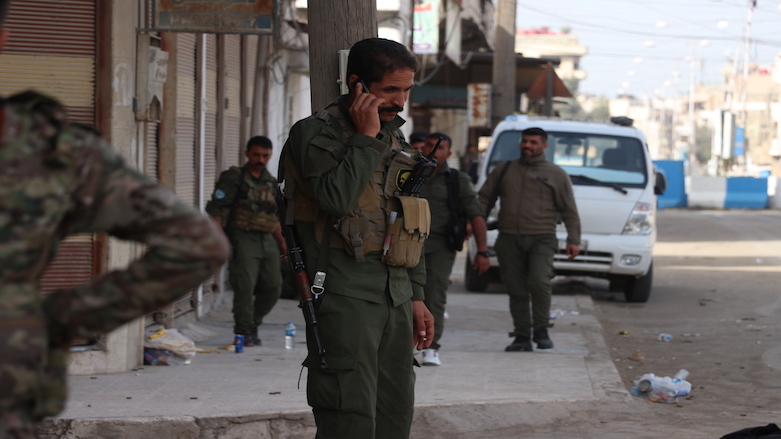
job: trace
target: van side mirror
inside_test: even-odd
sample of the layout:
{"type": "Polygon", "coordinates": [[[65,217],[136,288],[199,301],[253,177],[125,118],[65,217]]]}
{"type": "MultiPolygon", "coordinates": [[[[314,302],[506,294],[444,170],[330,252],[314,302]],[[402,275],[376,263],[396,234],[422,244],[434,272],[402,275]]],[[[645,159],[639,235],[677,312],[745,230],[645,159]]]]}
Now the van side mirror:
{"type": "Polygon", "coordinates": [[[662,195],[666,192],[667,186],[667,180],[665,174],[662,172],[655,172],[655,180],[654,191],[655,195],[662,195]]]}

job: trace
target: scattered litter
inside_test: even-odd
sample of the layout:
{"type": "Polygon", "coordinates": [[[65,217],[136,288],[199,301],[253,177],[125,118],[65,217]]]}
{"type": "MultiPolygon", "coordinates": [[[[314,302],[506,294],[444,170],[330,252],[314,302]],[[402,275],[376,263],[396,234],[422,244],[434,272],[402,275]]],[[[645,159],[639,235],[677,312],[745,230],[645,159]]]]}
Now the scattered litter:
{"type": "Polygon", "coordinates": [[[644,359],[644,355],[639,352],[634,352],[631,357],[632,360],[637,361],[641,361],[644,359]]]}
{"type": "Polygon", "coordinates": [[[145,347],[144,350],[144,364],[148,365],[159,366],[188,365],[191,363],[191,359],[182,357],[168,350],[162,349],[149,348],[145,347]]]}
{"type": "Polygon", "coordinates": [[[555,309],[550,311],[550,319],[556,319],[559,317],[566,315],[567,312],[565,310],[559,309],[555,309]]]}
{"type": "Polygon", "coordinates": [[[216,349],[208,349],[197,348],[196,346],[196,353],[219,353],[219,350],[215,348],[216,349]]]}
{"type": "Polygon", "coordinates": [[[761,326],[750,324],[746,327],[747,330],[755,332],[759,332],[763,330],[765,327],[766,326],[761,326]]]}
{"type": "Polygon", "coordinates": [[[658,340],[662,342],[668,342],[672,341],[673,337],[671,334],[664,333],[660,333],[658,337],[658,340]]]}
{"type": "Polygon", "coordinates": [[[578,315],[580,314],[579,311],[576,310],[569,312],[574,315],[578,315]]]}
{"type": "Polygon", "coordinates": [[[625,330],[622,330],[618,332],[618,335],[624,336],[628,336],[629,335],[629,331],[625,330]]]}
{"type": "Polygon", "coordinates": [[[128,397],[130,396],[127,397],[125,398],[129,400],[132,399],[132,397],[128,397]]]}
{"type": "Polygon", "coordinates": [[[269,392],[270,395],[277,395],[282,393],[278,391],[277,391],[275,392],[269,392]]]}
{"type": "Polygon", "coordinates": [[[218,348],[220,349],[233,352],[234,350],[235,352],[235,345],[228,345],[218,348]]]}
{"type": "Polygon", "coordinates": [[[144,347],[162,350],[167,350],[172,352],[176,355],[188,359],[193,358],[196,354],[196,350],[194,341],[180,332],[176,329],[166,329],[162,328],[147,336],[144,342],[144,347]]]}
{"type": "Polygon", "coordinates": [[[667,403],[675,403],[678,397],[689,396],[692,386],[690,382],[686,381],[689,373],[686,369],[681,369],[672,378],[667,376],[663,377],[656,376],[652,373],[642,375],[639,380],[634,381],[635,385],[631,390],[632,395],[640,397],[652,402],[667,403]]]}
{"type": "Polygon", "coordinates": [[[191,400],[196,400],[199,398],[197,397],[190,397],[191,400]]]}
{"type": "Polygon", "coordinates": [[[700,337],[700,333],[682,333],[684,334],[680,334],[684,337],[700,337]]]}

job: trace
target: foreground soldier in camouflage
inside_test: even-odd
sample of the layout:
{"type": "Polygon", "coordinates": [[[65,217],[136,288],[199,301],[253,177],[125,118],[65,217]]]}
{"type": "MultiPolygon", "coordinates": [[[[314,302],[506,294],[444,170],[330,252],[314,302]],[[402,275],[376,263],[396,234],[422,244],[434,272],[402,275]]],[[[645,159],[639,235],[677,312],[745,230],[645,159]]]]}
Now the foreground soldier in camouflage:
{"type": "MultiPolygon", "coordinates": [[[[47,416],[53,416],[63,410],[66,397],[67,351],[71,339],[109,331],[175,300],[185,294],[218,268],[227,256],[227,243],[209,220],[181,202],[168,190],[130,168],[93,132],[69,123],[61,106],[53,100],[34,93],[25,93],[0,102],[0,438],[26,439],[34,437],[34,424],[47,416]],[[107,273],[80,287],[56,292],[41,299],[38,279],[53,257],[59,243],[68,233],[105,231],[119,238],[141,242],[148,246],[144,257],[132,263],[126,270],[107,273]]],[[[9,2],[0,1],[0,27],[9,2]]],[[[8,34],[0,29],[0,50],[8,34]]]]}

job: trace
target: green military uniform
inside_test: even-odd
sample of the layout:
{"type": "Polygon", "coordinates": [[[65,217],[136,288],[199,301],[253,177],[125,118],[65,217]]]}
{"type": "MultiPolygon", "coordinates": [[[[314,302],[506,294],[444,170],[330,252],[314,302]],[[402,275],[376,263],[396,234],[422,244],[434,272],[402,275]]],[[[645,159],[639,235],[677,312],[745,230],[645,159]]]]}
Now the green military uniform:
{"type": "Polygon", "coordinates": [[[0,102],[0,390],[0,437],[19,439],[33,438],[34,423],[45,417],[58,414],[64,407],[67,392],[66,387],[67,350],[72,339],[109,331],[175,300],[195,287],[222,264],[227,254],[227,245],[210,221],[154,181],[132,169],[92,131],[69,123],[61,106],[53,100],[33,93],[25,93],[0,102]],[[117,237],[148,244],[146,254],[124,270],[109,272],[82,286],[40,297],[39,277],[54,256],[60,241],[70,233],[107,232],[117,237]]]}
{"type": "Polygon", "coordinates": [[[277,192],[277,180],[264,168],[259,179],[254,177],[245,164],[243,168],[234,167],[221,173],[211,200],[207,203],[206,212],[211,216],[219,216],[223,218],[227,234],[233,247],[233,256],[229,263],[229,279],[234,295],[232,312],[234,316],[234,333],[257,336],[257,328],[276,303],[281,293],[280,255],[277,243],[272,233],[278,226],[274,196],[277,192]]]}
{"type": "Polygon", "coordinates": [[[501,275],[510,297],[510,309],[514,324],[514,332],[510,335],[527,339],[531,336],[531,328],[547,328],[549,324],[551,297],[551,280],[554,275],[553,266],[554,255],[558,250],[558,242],[555,233],[558,215],[562,218],[568,232],[567,243],[578,245],[580,241],[580,223],[570,178],[564,170],[549,161],[542,155],[527,158],[523,157],[510,163],[501,181],[499,179],[505,164],[498,165],[488,178],[478,194],[481,205],[485,208],[489,203],[495,187],[499,185],[499,197],[501,201],[498,222],[499,236],[495,244],[501,275]],[[532,314],[530,319],[530,301],[532,314]]]}
{"type": "MultiPolygon", "coordinates": [[[[428,200],[432,217],[431,234],[425,244],[426,283],[424,288],[425,296],[425,304],[434,317],[435,325],[435,334],[431,348],[440,349],[439,341],[444,330],[444,316],[446,301],[446,292],[450,284],[449,279],[457,252],[451,247],[452,233],[451,223],[452,217],[448,194],[448,175],[451,171],[447,163],[443,163],[436,174],[426,185],[421,192],[421,197],[428,200]]],[[[462,172],[458,172],[458,204],[460,208],[460,214],[467,220],[483,215],[483,211],[477,199],[475,189],[469,176],[462,172]]]]}
{"type": "MultiPolygon", "coordinates": [[[[325,293],[318,301],[318,327],[326,354],[328,370],[319,369],[319,357],[311,337],[307,337],[309,354],[304,364],[309,368],[307,394],[318,428],[317,438],[362,439],[408,437],[413,413],[415,376],[412,367],[412,300],[422,300],[425,269],[423,261],[413,268],[385,265],[379,251],[366,254],[362,263],[342,248],[330,248],[327,254],[325,293]]],[[[376,138],[354,133],[346,102],[343,97],[329,107],[341,120],[324,110],[295,124],[283,152],[281,175],[285,175],[286,193],[294,181],[290,173],[297,173],[316,202],[318,211],[341,219],[352,210],[372,178],[378,177],[377,169],[395,138],[400,138],[399,128],[404,121],[400,118],[384,123],[376,138]]],[[[305,253],[306,264],[311,280],[317,267],[320,247],[314,222],[297,220],[295,224],[305,253]]],[[[296,217],[302,213],[303,205],[295,203],[296,217]]],[[[412,151],[408,144],[401,139],[404,150],[412,151]]]]}

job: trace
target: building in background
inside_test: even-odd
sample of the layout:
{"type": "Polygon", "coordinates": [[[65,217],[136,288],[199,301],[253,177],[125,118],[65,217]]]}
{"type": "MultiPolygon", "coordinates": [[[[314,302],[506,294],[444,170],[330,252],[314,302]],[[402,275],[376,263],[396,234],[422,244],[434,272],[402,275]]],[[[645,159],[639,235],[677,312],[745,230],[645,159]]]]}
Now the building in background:
{"type": "Polygon", "coordinates": [[[559,76],[571,93],[577,94],[579,82],[587,77],[586,72],[580,69],[580,59],[588,53],[587,47],[579,44],[578,34],[573,34],[570,27],[563,27],[560,32],[551,31],[547,26],[536,29],[527,29],[521,28],[517,29],[515,37],[515,51],[527,58],[543,58],[557,60],[556,74],[559,76]]]}

